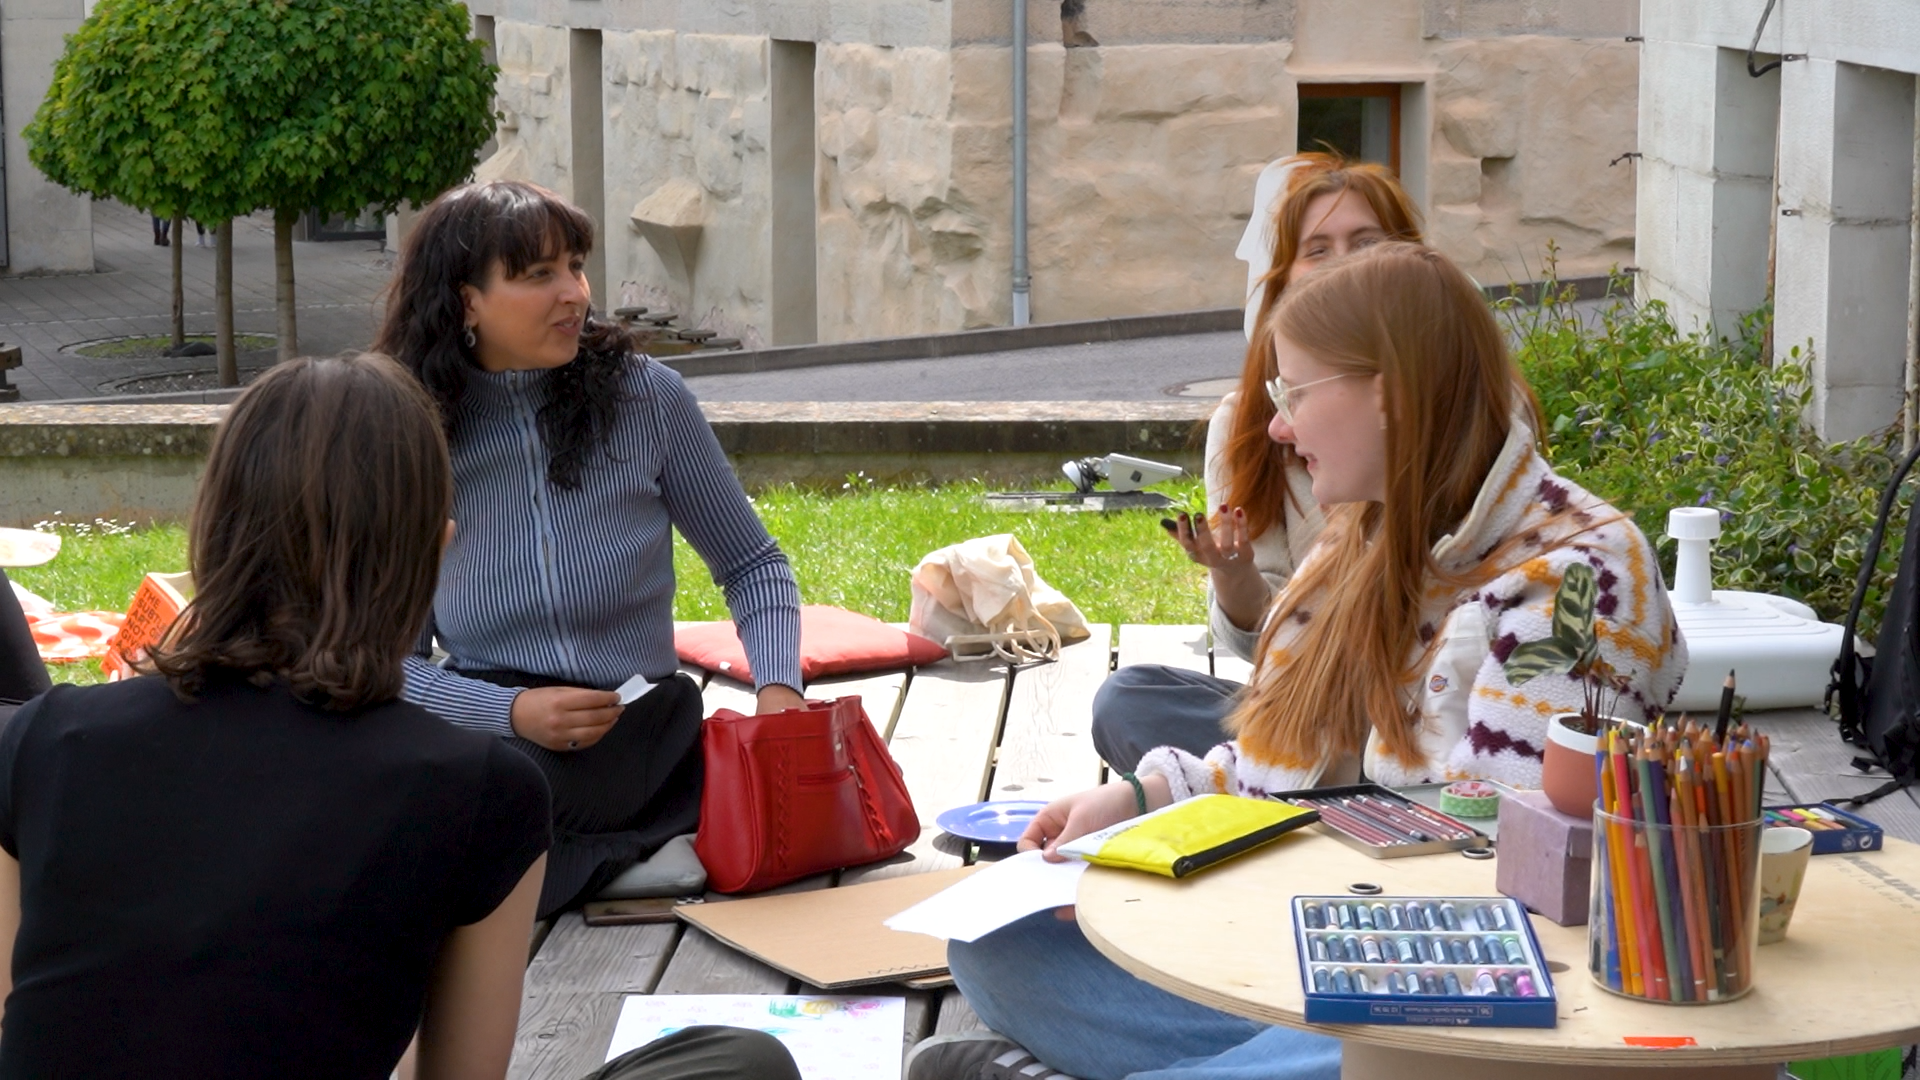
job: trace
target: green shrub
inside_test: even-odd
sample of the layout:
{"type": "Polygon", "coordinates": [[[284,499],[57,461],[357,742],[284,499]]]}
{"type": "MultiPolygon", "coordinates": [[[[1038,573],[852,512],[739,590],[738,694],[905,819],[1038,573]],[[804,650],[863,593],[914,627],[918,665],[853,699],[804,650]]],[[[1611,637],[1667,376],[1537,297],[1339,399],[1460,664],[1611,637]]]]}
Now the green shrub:
{"type": "MultiPolygon", "coordinates": [[[[1557,469],[1633,516],[1660,551],[1663,570],[1670,574],[1676,547],[1665,535],[1666,513],[1675,506],[1712,506],[1723,511],[1723,534],[1714,547],[1714,585],[1786,595],[1807,603],[1829,622],[1844,620],[1885,482],[1895,463],[1898,436],[1895,428],[1847,443],[1826,444],[1802,418],[1812,396],[1808,354],[1796,346],[1780,364],[1769,364],[1762,348],[1772,313],[1764,309],[1747,317],[1734,337],[1677,330],[1664,304],[1617,301],[1585,319],[1571,307],[1572,291],[1557,289],[1539,308],[1507,307],[1517,340],[1517,357],[1542,403],[1548,455],[1557,469]]],[[[1902,543],[1901,519],[1891,527],[1863,611],[1862,632],[1877,628],[1902,543]]]]}

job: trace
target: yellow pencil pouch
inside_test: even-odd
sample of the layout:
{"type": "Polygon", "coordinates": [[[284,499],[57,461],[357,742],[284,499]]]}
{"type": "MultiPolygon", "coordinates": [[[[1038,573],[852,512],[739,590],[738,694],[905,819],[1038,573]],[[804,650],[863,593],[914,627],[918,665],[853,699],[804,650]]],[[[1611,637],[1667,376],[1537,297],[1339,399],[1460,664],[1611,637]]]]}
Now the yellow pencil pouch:
{"type": "Polygon", "coordinates": [[[1058,850],[1096,865],[1138,870],[1181,879],[1202,869],[1275,840],[1290,831],[1319,820],[1319,811],[1283,802],[1215,794],[1194,797],[1061,844],[1058,850]]]}

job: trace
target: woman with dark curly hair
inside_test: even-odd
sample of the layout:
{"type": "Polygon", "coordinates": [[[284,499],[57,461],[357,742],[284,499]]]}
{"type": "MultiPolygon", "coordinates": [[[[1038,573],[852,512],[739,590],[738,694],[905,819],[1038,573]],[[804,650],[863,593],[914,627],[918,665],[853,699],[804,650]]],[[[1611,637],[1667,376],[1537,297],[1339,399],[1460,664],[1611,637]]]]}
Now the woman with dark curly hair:
{"type": "Polygon", "coordinates": [[[672,636],[672,531],[677,528],[706,562],[724,593],[753,670],[761,713],[800,705],[798,592],[786,558],[760,523],[696,403],[676,373],[638,353],[626,330],[595,317],[583,266],[594,239],[592,219],[556,194],[532,184],[500,181],[453,188],[422,212],[405,244],[376,347],[414,371],[438,404],[453,455],[455,532],[441,572],[430,631],[449,655],[441,667],[429,662],[429,637],[408,665],[406,697],[456,724],[501,735],[539,764],[553,790],[554,840],[539,908],[543,916],[590,897],[621,871],[696,826],[702,777],[700,691],[677,668],[672,636]],[[625,707],[615,689],[637,673],[657,685],[625,707]]]}

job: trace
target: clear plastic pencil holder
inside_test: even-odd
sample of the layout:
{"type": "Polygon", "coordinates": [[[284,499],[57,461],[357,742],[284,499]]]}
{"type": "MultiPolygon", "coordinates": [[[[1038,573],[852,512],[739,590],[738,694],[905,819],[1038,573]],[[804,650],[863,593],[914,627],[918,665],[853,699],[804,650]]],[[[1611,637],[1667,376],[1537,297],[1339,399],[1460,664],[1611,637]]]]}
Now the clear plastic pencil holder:
{"type": "Polygon", "coordinates": [[[1589,970],[1596,982],[1614,993],[1646,1001],[1682,1004],[1708,1004],[1736,1000],[1753,988],[1759,907],[1759,852],[1762,821],[1720,826],[1662,825],[1606,813],[1595,806],[1589,931],[1589,970]]]}

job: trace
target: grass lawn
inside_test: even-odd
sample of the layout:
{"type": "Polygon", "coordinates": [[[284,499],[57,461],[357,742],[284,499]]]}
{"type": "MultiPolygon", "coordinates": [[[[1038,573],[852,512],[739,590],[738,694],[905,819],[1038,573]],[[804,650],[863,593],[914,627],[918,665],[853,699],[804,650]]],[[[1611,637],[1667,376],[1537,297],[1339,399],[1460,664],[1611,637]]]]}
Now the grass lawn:
{"type": "MultiPolygon", "coordinates": [[[[911,569],[928,551],[975,536],[1011,531],[1031,555],[1041,576],[1076,602],[1091,623],[1185,623],[1204,622],[1204,575],[1159,528],[1157,513],[1137,511],[1106,513],[1011,513],[986,509],[980,500],[985,488],[972,483],[933,489],[888,489],[852,481],[846,490],[829,493],[782,487],[754,496],[755,507],[794,565],[804,602],[835,605],[896,622],[908,618],[911,569]]],[[[185,529],[177,525],[137,529],[97,526],[61,526],[65,539],[61,554],[46,566],[9,571],[14,580],[65,610],[123,610],[145,571],[172,572],[186,569],[185,529]]],[[[680,586],[674,612],[681,621],[728,618],[721,595],[696,553],[676,536],[675,569],[680,586]]],[[[1192,478],[1158,487],[1182,505],[1198,506],[1203,499],[1202,483],[1192,478]]],[[[90,682],[100,678],[96,663],[51,666],[57,680],[90,682]]]]}

